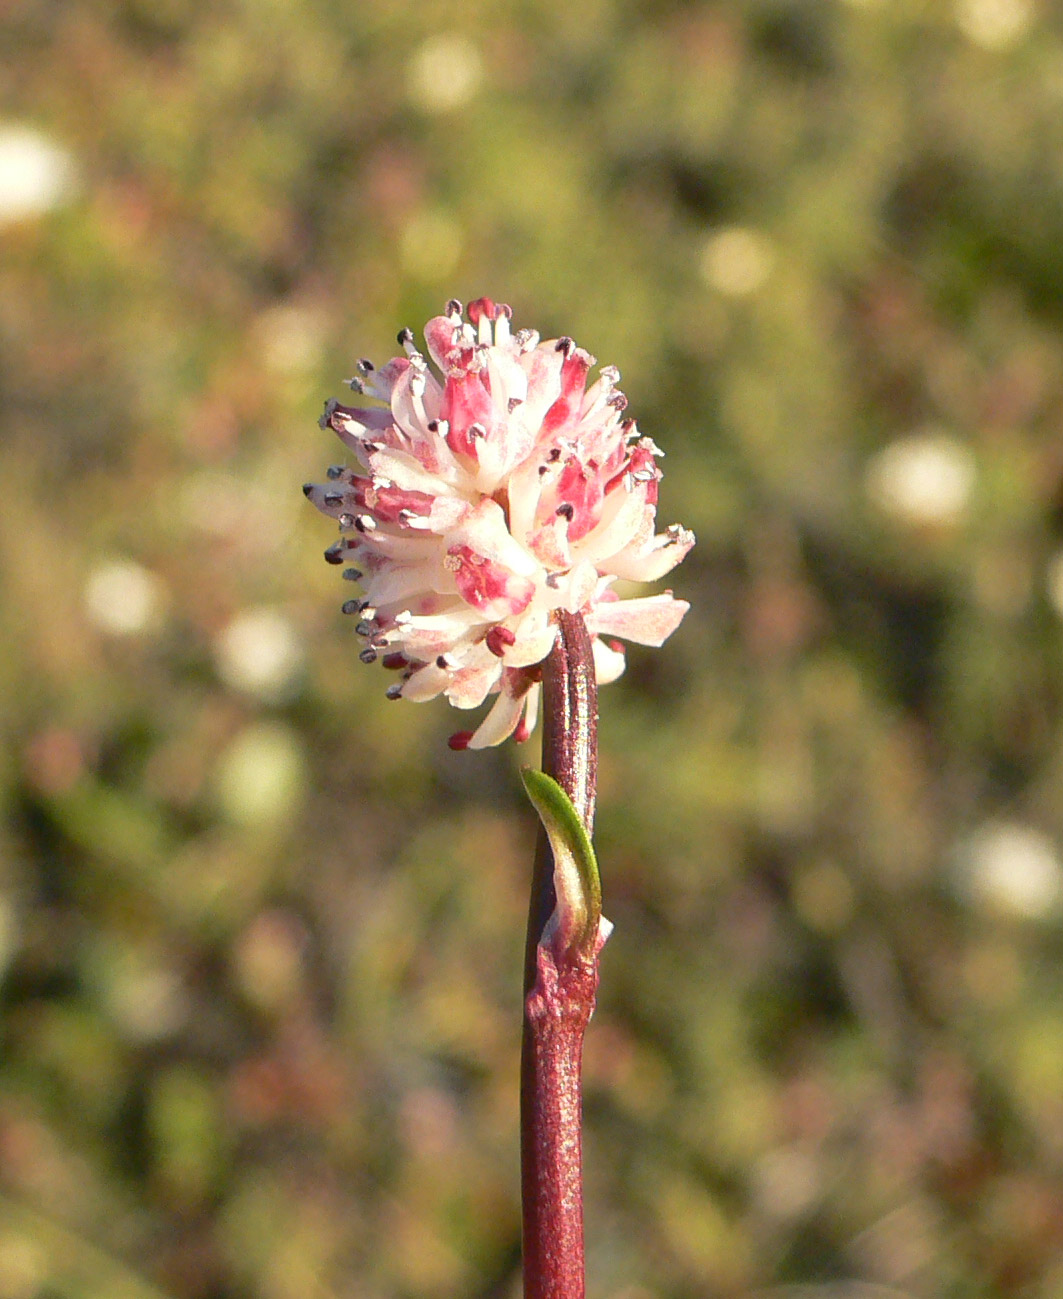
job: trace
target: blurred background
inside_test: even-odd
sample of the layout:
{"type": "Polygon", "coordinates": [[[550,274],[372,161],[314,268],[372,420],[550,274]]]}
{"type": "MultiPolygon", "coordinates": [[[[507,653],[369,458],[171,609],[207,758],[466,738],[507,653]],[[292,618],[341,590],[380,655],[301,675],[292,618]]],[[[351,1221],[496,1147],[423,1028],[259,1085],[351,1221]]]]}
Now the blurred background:
{"type": "Polygon", "coordinates": [[[335,534],[299,491],[343,451],[315,422],[359,357],[389,358],[397,330],[482,293],[513,304],[515,324],[567,335],[622,371],[631,414],[667,452],[660,519],[694,527],[699,546],[668,581],[694,608],[665,650],[631,650],[626,677],[604,691],[598,844],[613,935],[586,1058],[588,1256],[591,1299],[1056,1299],[1063,1283],[1063,24],[1049,0],[590,0],[410,5],[387,0],[6,0],[0,27],[0,555],[0,798],[0,1297],[15,1299],[515,1299],[519,1292],[517,1105],[522,928],[534,825],[515,774],[537,745],[454,755],[444,738],[468,719],[442,705],[386,704],[384,672],[361,666],[340,583],[320,556],[335,534]]]}

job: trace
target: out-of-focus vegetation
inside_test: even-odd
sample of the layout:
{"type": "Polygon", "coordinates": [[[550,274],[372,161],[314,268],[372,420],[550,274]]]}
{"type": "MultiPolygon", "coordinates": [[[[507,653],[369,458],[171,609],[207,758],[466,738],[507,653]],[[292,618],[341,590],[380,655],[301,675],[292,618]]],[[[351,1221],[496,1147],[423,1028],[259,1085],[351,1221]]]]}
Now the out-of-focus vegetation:
{"type": "Polygon", "coordinates": [[[1053,1298],[1063,1293],[1063,33],[1049,0],[759,0],[413,5],[386,0],[8,0],[0,29],[0,554],[2,558],[0,933],[0,1296],[15,1299],[509,1299],[518,1293],[517,1071],[522,920],[535,818],[521,800],[516,749],[453,755],[443,738],[464,721],[442,705],[386,704],[382,671],[361,666],[335,573],[319,559],[333,535],[298,490],[340,454],[315,420],[360,356],[387,358],[400,325],[418,326],[450,296],[508,300],[519,324],[570,335],[622,372],[633,415],[667,451],[661,519],[693,526],[700,545],[671,581],[694,608],[664,651],[632,651],[627,677],[603,693],[599,855],[614,923],[586,1065],[589,1262],[591,1299],[1053,1298]]]}

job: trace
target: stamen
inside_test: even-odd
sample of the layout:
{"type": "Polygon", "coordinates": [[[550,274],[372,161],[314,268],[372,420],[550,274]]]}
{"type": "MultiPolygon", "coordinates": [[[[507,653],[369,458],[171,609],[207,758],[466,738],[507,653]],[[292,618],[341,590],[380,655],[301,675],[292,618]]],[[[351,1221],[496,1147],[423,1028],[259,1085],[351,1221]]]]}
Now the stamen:
{"type": "Polygon", "coordinates": [[[503,346],[509,341],[510,335],[509,321],[512,317],[512,309],[506,304],[498,304],[494,330],[495,346],[503,346]]]}
{"type": "Polygon", "coordinates": [[[330,398],[326,400],[323,413],[318,422],[320,427],[323,431],[331,428],[331,418],[339,404],[336,398],[330,398]]]}
{"type": "Polygon", "coordinates": [[[349,546],[350,543],[343,541],[338,541],[324,551],[324,557],[327,563],[334,565],[338,565],[344,562],[343,553],[349,546]]]}
{"type": "Polygon", "coordinates": [[[514,644],[516,640],[516,635],[512,630],[499,624],[492,627],[488,632],[485,638],[485,643],[488,650],[498,658],[502,658],[506,648],[514,644]]]}

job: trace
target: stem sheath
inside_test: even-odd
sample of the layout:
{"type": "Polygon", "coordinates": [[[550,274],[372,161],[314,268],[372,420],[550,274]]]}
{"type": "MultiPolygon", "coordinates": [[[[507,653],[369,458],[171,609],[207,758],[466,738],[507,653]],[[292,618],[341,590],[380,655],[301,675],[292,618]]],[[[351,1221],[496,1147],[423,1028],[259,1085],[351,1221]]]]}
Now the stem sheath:
{"type": "MultiPolygon", "coordinates": [[[[584,1264],[581,1151],[581,1071],[583,1036],[594,1007],[598,979],[597,958],[565,960],[560,966],[552,949],[540,939],[554,907],[553,858],[545,831],[540,827],[535,857],[526,944],[524,986],[525,1002],[521,1083],[521,1132],[524,1299],[584,1299],[584,1264]]],[[[543,667],[543,770],[562,786],[591,834],[595,807],[597,756],[597,690],[590,638],[581,615],[558,612],[558,637],[543,667]]]]}

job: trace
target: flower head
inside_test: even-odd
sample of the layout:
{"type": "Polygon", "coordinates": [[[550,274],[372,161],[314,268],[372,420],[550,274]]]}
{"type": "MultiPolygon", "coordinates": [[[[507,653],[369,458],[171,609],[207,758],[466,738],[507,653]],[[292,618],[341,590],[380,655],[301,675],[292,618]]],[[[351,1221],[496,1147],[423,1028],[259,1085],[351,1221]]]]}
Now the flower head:
{"type": "Polygon", "coordinates": [[[475,708],[493,693],[499,697],[476,731],[452,736],[452,746],[479,748],[529,736],[537,716],[542,662],[553,647],[557,609],[582,614],[591,635],[599,684],[614,680],[624,669],[624,652],[616,637],[657,647],[675,630],[689,606],[669,593],[623,600],[611,589],[616,580],[653,581],[670,571],[692,548],[694,535],[676,524],[655,536],[659,449],[623,413],[626,406],[615,367],[603,367],[589,388],[587,378],[596,360],[567,338],[542,342],[534,330],[510,331],[511,308],[485,298],[470,303],[466,316],[456,300],[425,326],[426,347],[442,378],[435,374],[406,329],[398,336],[405,353],[378,370],[363,360],[351,387],[386,404],[382,407],[354,409],[330,399],[321,420],[354,452],[361,468],[331,467],[327,483],[303,488],[312,503],[339,522],[341,538],[324,553],[330,563],[347,566],[343,576],[363,584],[365,596],[345,603],[367,644],[360,657],[402,673],[387,694],[420,701],[443,694],[458,708],[475,708]]]}

